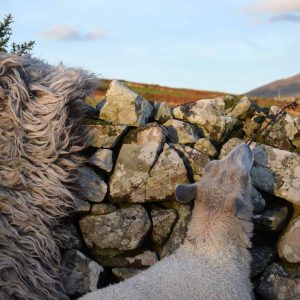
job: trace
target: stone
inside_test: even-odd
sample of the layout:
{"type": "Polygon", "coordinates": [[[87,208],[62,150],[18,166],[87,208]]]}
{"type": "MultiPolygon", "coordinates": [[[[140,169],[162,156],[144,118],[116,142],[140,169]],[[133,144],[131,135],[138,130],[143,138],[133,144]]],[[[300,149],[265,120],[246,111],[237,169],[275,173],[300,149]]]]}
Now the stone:
{"type": "Polygon", "coordinates": [[[174,118],[182,120],[187,121],[200,127],[203,131],[204,135],[214,141],[218,142],[222,142],[226,140],[226,139],[234,128],[238,121],[237,117],[229,116],[228,114],[228,110],[232,109],[234,104],[236,104],[238,100],[232,96],[225,96],[214,99],[207,99],[201,100],[191,103],[181,105],[174,108],[173,112],[174,118]]]}
{"type": "Polygon", "coordinates": [[[201,138],[195,143],[194,148],[194,149],[201,152],[205,154],[210,158],[214,158],[218,156],[218,153],[214,145],[213,145],[209,139],[205,138],[201,138]]]}
{"type": "Polygon", "coordinates": [[[106,195],[107,191],[107,185],[102,177],[94,172],[93,170],[87,167],[81,167],[79,170],[79,178],[78,183],[80,188],[79,193],[82,199],[88,200],[92,202],[102,202],[104,199],[106,195]]]}
{"type": "Polygon", "coordinates": [[[168,120],[173,118],[172,113],[170,108],[166,102],[157,102],[156,104],[155,102],[155,107],[154,120],[161,124],[166,122],[168,120]]]}
{"type": "Polygon", "coordinates": [[[101,203],[97,204],[93,204],[91,210],[91,214],[101,215],[104,214],[110,213],[116,210],[117,210],[117,206],[113,204],[109,203],[101,203]]]}
{"type": "Polygon", "coordinates": [[[207,155],[192,148],[188,146],[179,144],[175,144],[171,146],[179,153],[179,154],[185,163],[186,167],[190,172],[193,178],[193,181],[199,181],[202,175],[203,171],[204,168],[209,161],[209,159],[207,155]]]}
{"type": "Polygon", "coordinates": [[[256,105],[252,100],[245,96],[246,97],[242,97],[239,101],[229,113],[228,115],[238,118],[242,120],[243,120],[248,117],[253,115],[255,111],[256,107],[256,105]]]}
{"type": "Polygon", "coordinates": [[[281,258],[291,263],[296,263],[300,262],[300,216],[299,216],[292,219],[282,235],[279,240],[278,245],[278,253],[280,257],[281,258]]]}
{"type": "Polygon", "coordinates": [[[140,205],[132,205],[127,207],[122,207],[110,213],[102,215],[87,215],[80,219],[79,223],[85,244],[90,248],[102,249],[133,250],[140,246],[144,240],[151,227],[151,223],[145,209],[140,205]]]}
{"type": "Polygon", "coordinates": [[[177,213],[175,209],[164,209],[155,207],[151,209],[151,215],[152,223],[153,227],[151,237],[152,241],[157,244],[163,244],[168,238],[172,230],[173,226],[176,221],[177,217],[177,213]]]}
{"type": "Polygon", "coordinates": [[[252,278],[258,275],[264,271],[266,267],[272,263],[275,260],[276,256],[276,251],[270,247],[266,246],[258,246],[250,249],[250,253],[252,258],[251,263],[251,275],[250,275],[252,278]]]}
{"type": "MultiPolygon", "coordinates": [[[[300,186],[300,155],[283,150],[278,149],[265,145],[253,143],[252,142],[251,147],[254,157],[254,164],[251,172],[253,185],[257,188],[261,190],[277,196],[295,204],[300,206],[300,192],[299,194],[300,186]]],[[[233,147],[243,142],[241,139],[233,138],[223,145],[219,158],[223,158],[228,154],[233,147]]]]}
{"type": "Polygon", "coordinates": [[[90,292],[97,290],[97,286],[99,279],[101,280],[105,276],[104,269],[96,262],[91,260],[78,250],[71,250],[63,254],[62,260],[62,282],[66,292],[68,296],[74,297],[78,297],[90,292]]]}
{"type": "Polygon", "coordinates": [[[93,165],[94,165],[103,170],[110,173],[113,167],[113,153],[111,150],[107,149],[99,149],[89,158],[89,162],[93,165]]]}
{"type": "Polygon", "coordinates": [[[91,208],[91,204],[87,201],[82,200],[78,199],[76,203],[76,206],[74,212],[77,213],[87,213],[89,212],[91,208]]]}
{"type": "Polygon", "coordinates": [[[251,200],[254,205],[254,212],[262,212],[264,209],[266,204],[265,200],[261,194],[262,193],[258,192],[252,185],[251,196],[251,200]]]}
{"type": "Polygon", "coordinates": [[[168,133],[168,137],[171,143],[190,144],[195,143],[201,136],[200,130],[196,127],[186,122],[181,121],[173,119],[169,120],[163,124],[166,129],[167,127],[168,133]]]}
{"type": "Polygon", "coordinates": [[[64,225],[64,232],[65,236],[61,243],[60,248],[63,249],[67,250],[74,249],[81,249],[83,245],[81,236],[80,235],[78,232],[78,231],[74,224],[71,223],[69,224],[64,225]]]}
{"type": "Polygon", "coordinates": [[[252,118],[248,118],[244,121],[243,130],[248,137],[251,138],[260,128],[262,123],[264,122],[265,118],[264,116],[261,116],[257,114],[255,114],[252,118]]]}
{"type": "Polygon", "coordinates": [[[105,254],[107,253],[102,253],[102,251],[97,250],[93,252],[95,259],[95,260],[103,266],[106,267],[128,267],[132,268],[148,267],[152,265],[157,262],[158,262],[158,258],[156,252],[148,250],[142,251],[138,253],[133,253],[131,254],[127,253],[116,255],[117,254],[109,255],[105,254]]]}
{"type": "Polygon", "coordinates": [[[273,205],[273,207],[269,208],[263,212],[259,214],[254,214],[252,218],[254,224],[254,228],[258,230],[267,231],[280,231],[284,226],[286,222],[288,215],[288,208],[285,206],[273,205]]]}
{"type": "Polygon", "coordinates": [[[113,80],[110,85],[107,91],[106,96],[106,101],[100,112],[99,118],[103,120],[108,121],[115,124],[121,124],[138,127],[147,123],[153,112],[153,107],[150,102],[146,100],[133,91],[126,87],[121,81],[113,80]]]}
{"type": "Polygon", "coordinates": [[[150,172],[146,182],[146,201],[155,202],[160,201],[164,201],[174,199],[176,186],[177,184],[188,183],[187,171],[184,164],[182,160],[175,150],[170,148],[167,144],[165,144],[162,152],[150,172]]]}
{"type": "Polygon", "coordinates": [[[147,268],[114,268],[113,267],[112,272],[116,278],[120,281],[123,281],[132,277],[140,273],[146,269],[147,268]]]}
{"type": "Polygon", "coordinates": [[[259,281],[256,289],[260,296],[267,300],[271,300],[276,299],[281,300],[291,300],[300,299],[300,274],[292,276],[287,273],[281,265],[277,263],[273,263],[272,265],[267,268],[262,276],[259,281]]]}
{"type": "Polygon", "coordinates": [[[154,123],[140,128],[129,133],[125,138],[118,157],[115,168],[110,181],[110,200],[113,202],[146,202],[146,182],[149,176],[150,171],[156,161],[165,141],[165,136],[162,127],[154,123]]]}
{"type": "Polygon", "coordinates": [[[106,124],[98,121],[94,123],[96,124],[84,125],[87,129],[88,141],[87,146],[92,146],[98,148],[108,148],[110,149],[115,147],[119,142],[125,134],[127,130],[127,126],[125,125],[120,125],[106,124]]]}
{"type": "Polygon", "coordinates": [[[164,257],[168,256],[173,253],[176,249],[178,249],[183,242],[186,236],[187,229],[192,213],[192,208],[190,204],[181,204],[176,201],[172,201],[174,202],[165,202],[164,205],[165,205],[169,208],[171,208],[176,209],[178,216],[177,222],[176,223],[169,238],[165,244],[161,247],[158,247],[158,252],[161,259],[164,257]]]}

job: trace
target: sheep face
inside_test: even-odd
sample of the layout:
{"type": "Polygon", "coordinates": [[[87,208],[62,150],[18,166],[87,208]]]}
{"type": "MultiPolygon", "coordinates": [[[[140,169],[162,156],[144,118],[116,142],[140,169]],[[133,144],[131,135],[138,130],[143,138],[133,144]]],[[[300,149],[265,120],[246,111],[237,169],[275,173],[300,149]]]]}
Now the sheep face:
{"type": "Polygon", "coordinates": [[[214,215],[219,214],[232,215],[243,219],[250,220],[252,214],[253,208],[251,201],[251,180],[250,173],[253,162],[253,156],[249,146],[245,144],[237,145],[224,159],[209,162],[205,168],[203,175],[199,182],[187,185],[178,185],[176,189],[176,197],[179,202],[184,203],[194,200],[198,203],[201,203],[201,209],[206,211],[214,215]]]}

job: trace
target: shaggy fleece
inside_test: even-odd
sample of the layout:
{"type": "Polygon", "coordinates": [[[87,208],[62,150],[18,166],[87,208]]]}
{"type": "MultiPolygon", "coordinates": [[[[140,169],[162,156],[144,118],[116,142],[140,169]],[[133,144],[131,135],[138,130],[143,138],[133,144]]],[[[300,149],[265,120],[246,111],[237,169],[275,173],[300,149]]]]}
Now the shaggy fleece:
{"type": "Polygon", "coordinates": [[[76,186],[77,170],[82,161],[78,153],[85,143],[81,123],[86,106],[84,99],[95,87],[96,81],[95,77],[80,69],[66,68],[62,65],[54,67],[31,57],[0,53],[0,299],[67,299],[59,279],[60,271],[60,255],[59,246],[65,235],[61,227],[62,219],[70,213],[76,204],[76,186]]]}

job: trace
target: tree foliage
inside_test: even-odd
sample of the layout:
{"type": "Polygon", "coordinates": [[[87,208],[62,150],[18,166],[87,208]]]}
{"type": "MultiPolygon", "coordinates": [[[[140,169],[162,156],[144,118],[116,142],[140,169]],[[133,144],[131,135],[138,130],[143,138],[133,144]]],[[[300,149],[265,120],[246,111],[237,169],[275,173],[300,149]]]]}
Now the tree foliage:
{"type": "Polygon", "coordinates": [[[35,44],[35,42],[33,41],[25,42],[21,44],[18,44],[14,42],[10,43],[10,41],[12,34],[12,30],[11,26],[13,22],[13,18],[11,14],[9,14],[4,17],[3,21],[0,21],[0,52],[9,52],[21,55],[29,53],[33,48],[35,44]]]}

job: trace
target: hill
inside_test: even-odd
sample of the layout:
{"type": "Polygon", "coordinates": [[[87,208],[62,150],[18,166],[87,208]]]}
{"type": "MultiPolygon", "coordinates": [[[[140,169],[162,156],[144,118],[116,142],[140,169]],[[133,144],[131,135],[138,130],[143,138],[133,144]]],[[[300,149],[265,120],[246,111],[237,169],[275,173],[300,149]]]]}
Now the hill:
{"type": "Polygon", "coordinates": [[[267,98],[289,98],[300,97],[300,74],[296,75],[288,78],[275,81],[255,89],[247,93],[246,94],[250,96],[262,97],[267,98]]]}

